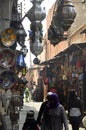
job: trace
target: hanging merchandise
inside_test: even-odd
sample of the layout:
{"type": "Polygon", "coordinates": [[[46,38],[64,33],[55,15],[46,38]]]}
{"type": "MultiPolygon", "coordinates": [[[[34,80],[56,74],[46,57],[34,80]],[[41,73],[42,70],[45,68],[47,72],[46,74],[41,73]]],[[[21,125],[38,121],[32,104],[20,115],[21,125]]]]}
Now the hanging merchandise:
{"type": "Polygon", "coordinates": [[[0,75],[0,86],[4,88],[5,89],[11,88],[14,83],[17,82],[18,78],[15,72],[11,70],[4,70],[0,75]]]}
{"type": "Polygon", "coordinates": [[[71,1],[72,0],[59,0],[58,2],[58,6],[56,12],[56,19],[57,19],[64,30],[65,31],[66,31],[70,28],[72,23],[73,23],[76,16],[75,8],[74,7],[71,1]]]}
{"type": "Polygon", "coordinates": [[[31,26],[32,32],[32,36],[30,36],[30,49],[32,53],[36,56],[40,55],[43,50],[42,41],[41,29],[40,31],[41,28],[40,25],[41,27],[41,23],[37,21],[38,22],[34,21],[36,22],[32,22],[31,26]]]}
{"type": "Polygon", "coordinates": [[[15,56],[14,51],[8,48],[4,48],[0,50],[0,66],[4,68],[8,68],[12,67],[15,63],[15,56]]]}
{"type": "Polygon", "coordinates": [[[41,5],[41,4],[43,0],[31,0],[32,4],[33,4],[32,8],[28,11],[27,15],[26,15],[31,22],[34,21],[40,21],[44,20],[45,16],[46,16],[45,9],[46,8],[42,8],[41,5]]]}
{"type": "Polygon", "coordinates": [[[42,22],[46,16],[45,9],[46,8],[42,8],[41,5],[41,4],[43,0],[37,0],[35,1],[33,0],[31,1],[33,5],[31,9],[30,9],[26,15],[27,18],[28,16],[28,18],[31,22],[30,29],[32,30],[29,31],[30,45],[30,49],[33,54],[37,57],[39,55],[40,55],[43,50],[42,41],[43,34],[42,33],[42,22]]]}
{"type": "Polygon", "coordinates": [[[72,64],[72,66],[76,64],[77,57],[73,54],[75,53],[72,53],[69,57],[69,62],[71,66],[72,64]]]}
{"type": "Polygon", "coordinates": [[[17,58],[17,63],[16,61],[17,66],[21,66],[22,67],[26,66],[23,54],[21,53],[20,52],[17,58]]]}
{"type": "Polygon", "coordinates": [[[76,68],[78,68],[76,69],[81,68],[82,64],[81,66],[81,62],[79,58],[76,63],[76,68]]]}
{"type": "Polygon", "coordinates": [[[13,45],[15,43],[16,39],[16,33],[14,29],[12,28],[8,28],[4,30],[1,34],[1,41],[4,46],[9,47],[13,45]]]}
{"type": "Polygon", "coordinates": [[[48,39],[49,39],[51,44],[55,46],[56,45],[63,40],[66,40],[67,38],[66,34],[65,36],[64,33],[64,32],[68,30],[71,26],[72,22],[73,23],[76,16],[76,13],[73,5],[71,1],[72,0],[57,0],[55,3],[54,11],[53,12],[53,16],[50,27],[49,26],[48,33],[48,39]]]}
{"type": "Polygon", "coordinates": [[[36,57],[33,61],[34,64],[39,64],[40,62],[40,60],[36,57]]]}
{"type": "Polygon", "coordinates": [[[25,76],[26,74],[26,67],[25,65],[22,69],[22,76],[25,76]]]}
{"type": "Polygon", "coordinates": [[[80,73],[82,74],[79,74],[79,80],[83,80],[84,78],[84,73],[80,73]]]}

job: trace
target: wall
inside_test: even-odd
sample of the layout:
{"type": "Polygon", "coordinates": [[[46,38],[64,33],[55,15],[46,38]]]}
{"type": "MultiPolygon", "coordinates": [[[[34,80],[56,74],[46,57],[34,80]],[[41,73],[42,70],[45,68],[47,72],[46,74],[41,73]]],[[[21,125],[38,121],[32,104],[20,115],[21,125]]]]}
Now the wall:
{"type": "Polygon", "coordinates": [[[0,19],[1,17],[0,22],[0,33],[5,29],[9,27],[10,27],[10,22],[12,9],[13,1],[15,0],[0,0],[0,19]]]}
{"type": "Polygon", "coordinates": [[[83,25],[86,24],[86,2],[84,3],[80,2],[83,0],[72,0],[72,2],[75,7],[76,12],[77,14],[76,13],[76,17],[74,21],[74,22],[69,30],[69,34],[73,35],[71,34],[75,32],[83,25]]]}

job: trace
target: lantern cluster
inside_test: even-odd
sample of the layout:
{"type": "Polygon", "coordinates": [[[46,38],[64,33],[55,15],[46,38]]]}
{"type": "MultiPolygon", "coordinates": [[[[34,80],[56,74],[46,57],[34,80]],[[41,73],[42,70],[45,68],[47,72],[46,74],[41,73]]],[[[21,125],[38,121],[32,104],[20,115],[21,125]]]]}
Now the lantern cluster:
{"type": "Polygon", "coordinates": [[[27,15],[26,15],[31,22],[30,27],[29,35],[30,45],[30,49],[33,54],[37,57],[39,55],[40,55],[43,50],[42,41],[43,36],[42,29],[42,19],[43,21],[46,15],[45,10],[45,9],[41,7],[41,4],[43,0],[31,0],[32,4],[33,4],[32,8],[28,11],[27,15]]]}

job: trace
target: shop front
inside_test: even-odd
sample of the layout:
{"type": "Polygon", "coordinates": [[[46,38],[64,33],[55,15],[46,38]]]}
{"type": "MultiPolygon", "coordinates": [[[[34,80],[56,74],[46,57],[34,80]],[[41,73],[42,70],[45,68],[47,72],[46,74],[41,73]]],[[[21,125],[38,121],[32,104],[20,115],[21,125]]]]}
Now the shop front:
{"type": "MultiPolygon", "coordinates": [[[[44,80],[46,91],[49,91],[51,88],[55,88],[56,87],[57,92],[60,91],[64,91],[64,93],[66,104],[68,99],[69,93],[72,89],[75,89],[77,93],[78,96],[80,97],[84,104],[84,110],[86,110],[86,98],[85,94],[86,88],[86,58],[86,43],[82,43],[78,44],[73,44],[69,47],[55,56],[53,59],[46,61],[40,64],[45,66],[43,72],[44,72],[42,76],[44,80]]],[[[48,92],[44,92],[46,93],[48,92]]]]}

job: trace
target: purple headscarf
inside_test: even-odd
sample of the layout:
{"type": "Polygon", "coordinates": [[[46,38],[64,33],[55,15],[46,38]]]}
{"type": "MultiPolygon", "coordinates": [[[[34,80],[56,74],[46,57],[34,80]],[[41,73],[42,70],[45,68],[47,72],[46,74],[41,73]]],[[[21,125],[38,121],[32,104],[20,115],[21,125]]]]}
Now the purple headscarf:
{"type": "Polygon", "coordinates": [[[50,96],[48,106],[50,108],[57,108],[60,103],[59,104],[59,99],[57,94],[56,93],[52,93],[50,96]]]}

